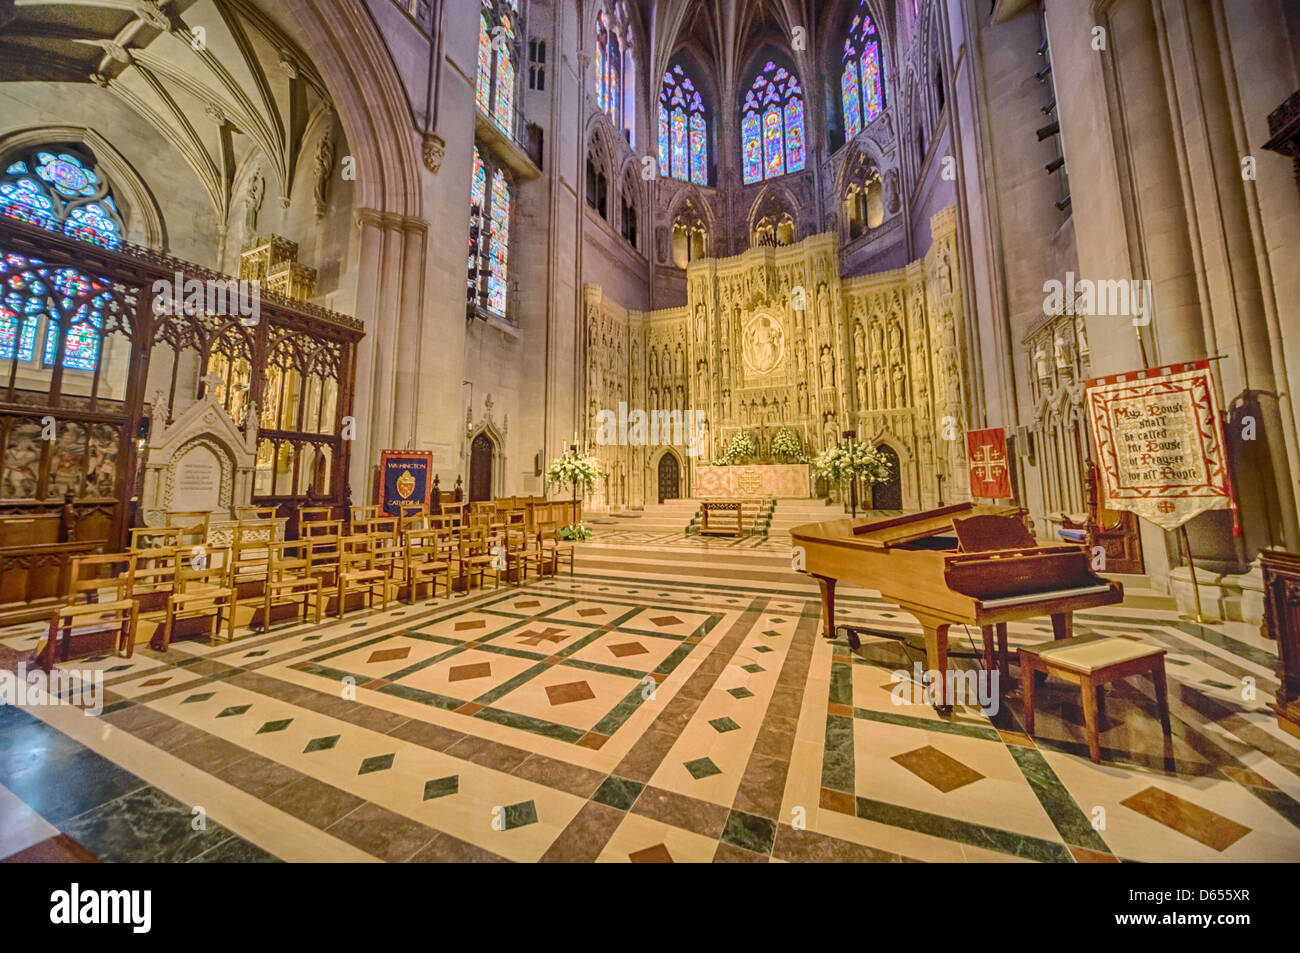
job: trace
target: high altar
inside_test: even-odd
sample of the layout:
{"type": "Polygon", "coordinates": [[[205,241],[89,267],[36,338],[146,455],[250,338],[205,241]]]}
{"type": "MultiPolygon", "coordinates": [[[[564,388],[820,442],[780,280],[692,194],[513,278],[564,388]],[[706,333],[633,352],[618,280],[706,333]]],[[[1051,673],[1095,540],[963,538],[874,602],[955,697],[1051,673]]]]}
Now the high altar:
{"type": "Polygon", "coordinates": [[[898,270],[841,279],[836,235],[826,232],[787,246],[757,246],[733,258],[694,260],[687,269],[687,306],[648,312],[624,310],[596,285],[585,285],[585,401],[593,445],[598,412],[626,403],[651,413],[693,410],[704,417],[705,445],[693,456],[685,446],[597,446],[607,477],[590,502],[597,509],[637,508],[669,496],[705,496],[718,477],[699,472],[719,459],[736,431],[749,431],[758,448],[757,463],[773,461],[770,443],[780,428],[791,429],[809,457],[840,440],[848,428],[896,460],[896,480],[877,490],[877,507],[919,509],[967,499],[965,379],[961,356],[965,332],[958,278],[955,210],[948,206],[931,217],[932,244],[925,256],[898,270]]]}

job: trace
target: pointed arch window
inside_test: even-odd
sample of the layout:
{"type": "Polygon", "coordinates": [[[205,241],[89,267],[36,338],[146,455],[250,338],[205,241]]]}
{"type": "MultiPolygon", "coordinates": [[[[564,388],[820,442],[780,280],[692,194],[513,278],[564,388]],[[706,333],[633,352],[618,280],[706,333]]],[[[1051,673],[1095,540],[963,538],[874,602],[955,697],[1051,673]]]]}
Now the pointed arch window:
{"type": "Polygon", "coordinates": [[[633,123],[634,94],[632,87],[635,75],[632,32],[629,23],[626,0],[620,0],[608,9],[603,9],[597,14],[594,66],[596,101],[613,125],[627,135],[630,142],[633,123]]]}
{"type": "Polygon", "coordinates": [[[702,97],[692,80],[679,64],[672,66],[664,75],[659,102],[659,162],[661,175],[701,185],[708,185],[708,117],[702,97]]]}
{"type": "Polygon", "coordinates": [[[88,159],[70,146],[42,146],[10,158],[0,176],[0,213],[27,222],[62,231],[71,236],[109,247],[116,247],[122,239],[122,221],[110,188],[88,159]]]}
{"type": "MultiPolygon", "coordinates": [[[[99,365],[104,311],[112,294],[109,283],[71,268],[33,267],[44,263],[8,253],[0,265],[0,358],[32,363],[40,340],[41,366],[51,368],[62,354],[63,368],[93,372],[99,365]]],[[[0,174],[0,213],[112,249],[120,244],[125,229],[110,187],[88,155],[70,145],[43,145],[9,157],[0,174]]]]}
{"type": "Polygon", "coordinates": [[[879,33],[866,8],[866,0],[859,0],[857,12],[850,23],[842,54],[841,89],[846,140],[851,140],[882,113],[885,103],[885,79],[883,55],[879,33]]]}
{"type": "Polygon", "coordinates": [[[480,23],[476,75],[476,103],[480,111],[489,117],[505,134],[513,136],[513,121],[515,88],[518,70],[516,64],[518,36],[518,0],[482,0],[480,11],[480,23]]]}
{"type": "Polygon", "coordinates": [[[750,184],[803,170],[806,164],[805,107],[802,88],[797,77],[787,69],[769,60],[754,80],[746,95],[742,112],[742,159],[744,182],[750,184]]]}
{"type": "Polygon", "coordinates": [[[479,307],[503,317],[507,315],[510,218],[513,201],[513,189],[505,171],[490,164],[476,144],[473,155],[471,198],[471,222],[467,282],[467,298],[471,307],[479,307]]]}

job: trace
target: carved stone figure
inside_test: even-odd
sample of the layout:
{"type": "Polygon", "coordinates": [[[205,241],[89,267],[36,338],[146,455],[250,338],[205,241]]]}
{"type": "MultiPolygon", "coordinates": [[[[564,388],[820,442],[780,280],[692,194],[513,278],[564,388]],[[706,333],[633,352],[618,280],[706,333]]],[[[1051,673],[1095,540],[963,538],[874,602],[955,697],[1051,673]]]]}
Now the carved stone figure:
{"type": "Polygon", "coordinates": [[[832,355],[829,347],[823,347],[821,354],[821,386],[824,388],[834,388],[834,376],[832,355]]]}
{"type": "Polygon", "coordinates": [[[328,205],[328,189],[331,171],[334,163],[335,151],[331,132],[327,127],[318,145],[314,159],[315,182],[314,187],[314,206],[315,216],[318,220],[324,216],[328,205]]]}
{"type": "Polygon", "coordinates": [[[435,132],[429,132],[424,135],[422,146],[422,159],[427,169],[435,175],[439,172],[445,157],[445,140],[435,132]]]}
{"type": "Polygon", "coordinates": [[[1033,354],[1036,376],[1040,382],[1045,382],[1049,380],[1051,376],[1051,372],[1046,349],[1041,343],[1033,354]]]}
{"type": "Polygon", "coordinates": [[[254,170],[250,179],[246,196],[244,225],[246,238],[250,238],[257,233],[257,220],[265,195],[265,183],[260,168],[254,170]]]}
{"type": "Polygon", "coordinates": [[[1071,349],[1071,343],[1067,337],[1064,326],[1058,326],[1053,341],[1053,348],[1055,364],[1058,369],[1064,371],[1071,368],[1073,356],[1071,349]]]}

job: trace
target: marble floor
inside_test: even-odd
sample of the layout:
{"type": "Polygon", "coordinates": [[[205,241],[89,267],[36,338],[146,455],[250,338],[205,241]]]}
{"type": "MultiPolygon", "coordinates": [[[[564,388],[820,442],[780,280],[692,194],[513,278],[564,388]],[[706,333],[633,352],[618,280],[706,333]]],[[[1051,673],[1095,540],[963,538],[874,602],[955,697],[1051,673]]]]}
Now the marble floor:
{"type": "MultiPolygon", "coordinates": [[[[643,538],[615,531],[581,546],[575,575],[347,616],[321,625],[290,624],[263,635],[242,630],[234,642],[179,641],[165,654],[141,646],[130,660],[110,656],[72,664],[104,671],[106,707],[97,718],[66,705],[0,706],[0,856],[12,861],[915,861],[1300,861],[1300,740],[1279,730],[1265,703],[1276,689],[1275,648],[1244,624],[1196,625],[1162,609],[1117,606],[1078,615],[1075,631],[1127,636],[1166,649],[1173,738],[1162,735],[1147,679],[1109,686],[1101,721],[1102,764],[1089,762],[1077,688],[1054,681],[1041,692],[1035,737],[1026,736],[1014,676],[995,711],[961,705],[947,718],[899,691],[923,654],[907,640],[867,638],[858,652],[820,638],[816,589],[789,568],[788,545],[643,538]]],[[[840,597],[840,619],[887,633],[918,634],[915,622],[868,592],[849,590],[840,597]]],[[[41,626],[0,630],[0,668],[30,660],[41,626]]],[[[1044,620],[1011,625],[1012,649],[1052,638],[1044,620]]],[[[953,630],[959,666],[978,667],[966,633],[953,630]]]]}

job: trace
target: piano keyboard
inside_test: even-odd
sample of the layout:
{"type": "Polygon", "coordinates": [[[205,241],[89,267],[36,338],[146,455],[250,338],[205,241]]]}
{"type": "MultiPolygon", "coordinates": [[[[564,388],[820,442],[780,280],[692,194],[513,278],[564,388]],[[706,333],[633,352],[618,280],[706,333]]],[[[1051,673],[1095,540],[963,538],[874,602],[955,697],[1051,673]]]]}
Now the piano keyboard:
{"type": "Polygon", "coordinates": [[[1008,606],[1059,598],[1086,595],[1105,592],[1109,591],[1109,584],[1090,585],[1076,588],[1043,591],[993,599],[981,600],[981,605],[985,608],[992,608],[1008,606]]]}

